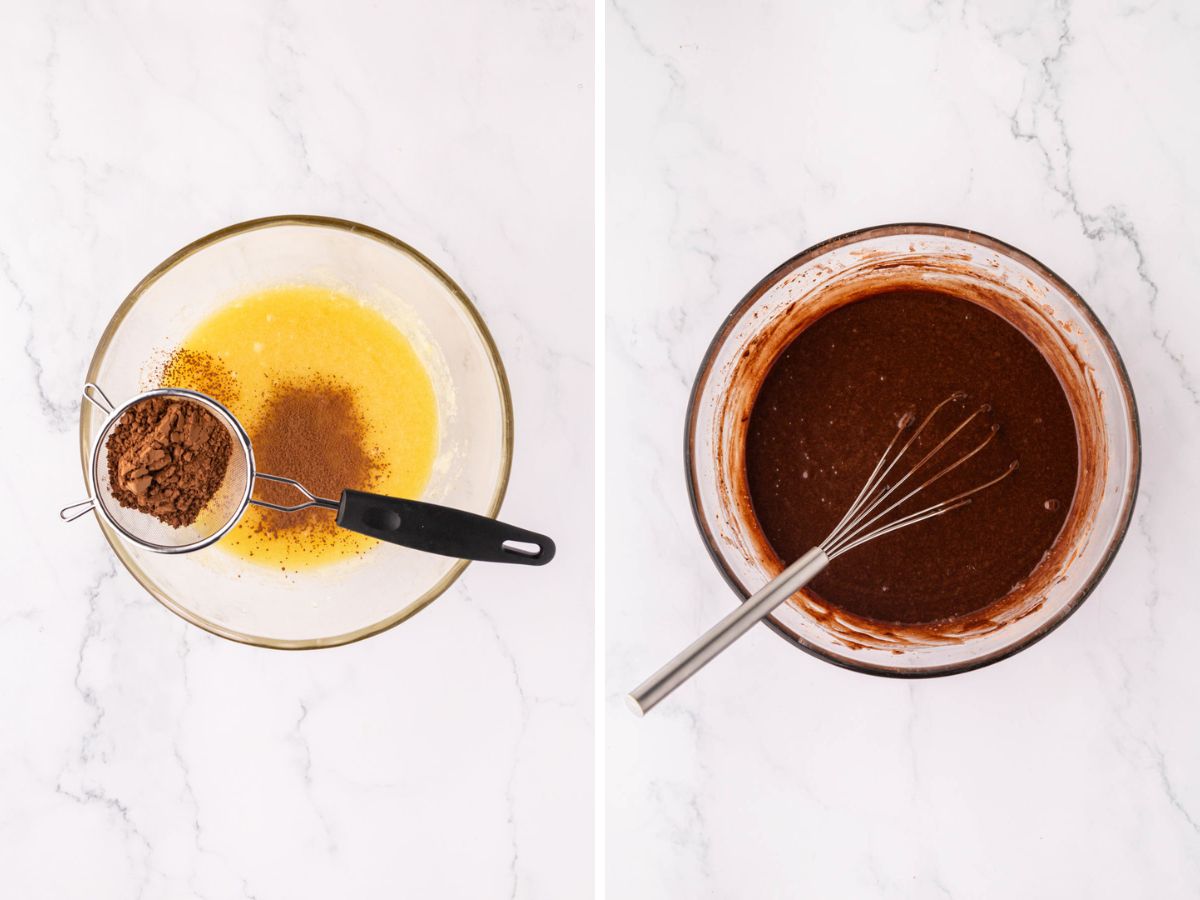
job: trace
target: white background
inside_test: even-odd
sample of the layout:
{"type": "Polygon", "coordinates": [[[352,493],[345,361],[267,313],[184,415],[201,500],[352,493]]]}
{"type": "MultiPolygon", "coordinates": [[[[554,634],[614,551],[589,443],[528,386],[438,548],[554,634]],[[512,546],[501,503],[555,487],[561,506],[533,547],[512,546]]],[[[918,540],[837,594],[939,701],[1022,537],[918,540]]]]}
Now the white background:
{"type": "Polygon", "coordinates": [[[607,21],[607,370],[608,735],[607,882],[612,897],[1169,898],[1200,896],[1200,600],[1194,511],[1200,497],[1200,11],[1186,2],[872,2],[634,3],[618,0],[607,21]],[[642,722],[625,713],[618,698],[736,602],[709,560],[691,520],[683,479],[683,417],[690,385],[705,348],[725,315],[761,277],[800,249],[845,230],[896,221],[948,222],[988,232],[1031,253],[1074,284],[1106,323],[1128,363],[1143,417],[1144,471],[1135,520],[1115,565],[1082,609],[1047,640],[995,667],[948,679],[905,683],[852,674],[814,660],[759,627],[642,722]]]}
{"type": "MultiPolygon", "coordinates": [[[[1200,631],[1192,509],[1200,500],[1195,448],[1200,444],[1200,116],[1200,17],[1184,2],[629,3],[608,7],[607,878],[611,897],[1190,897],[1200,893],[1200,725],[1195,637],[1200,631]],[[681,424],[691,377],[720,319],[766,271],[805,246],[848,229],[902,219],[966,224],[1019,245],[1068,278],[1105,320],[1129,364],[1143,418],[1145,469],[1134,525],[1112,571],[1078,614],[1043,643],[991,669],[946,680],[903,684],[835,671],[758,630],[644,722],[627,717],[618,697],[735,602],[704,553],[685,500],[681,424]]],[[[17,897],[588,897],[592,880],[591,542],[592,12],[587,3],[224,3],[162,8],[73,3],[7,5],[0,33],[0,377],[7,405],[0,449],[0,894],[17,897]],[[118,302],[145,272],[184,243],[231,222],[284,211],[355,217],[416,244],[469,290],[496,336],[514,387],[518,442],[506,514],[558,537],[560,558],[546,571],[471,569],[451,592],[408,624],[352,647],[293,655],[233,646],[175,620],[119,569],[95,528],[59,525],[56,508],[78,497],[77,390],[96,339],[118,302]]]]}
{"type": "Polygon", "coordinates": [[[593,275],[593,13],[589,3],[66,3],[5,4],[0,33],[0,380],[6,393],[0,457],[0,897],[25,898],[587,897],[592,885],[593,275]],[[406,625],[347,648],[292,654],[238,646],[190,627],[158,605],[117,563],[92,521],[59,524],[56,509],[82,494],[76,421],[81,380],[101,329],[130,288],[173,250],[221,226],[258,216],[293,211],[348,217],[390,232],[426,252],[469,292],[495,335],[512,382],[516,419],[515,462],[504,516],[554,535],[560,555],[547,570],[472,567],[449,593],[406,625]]]}

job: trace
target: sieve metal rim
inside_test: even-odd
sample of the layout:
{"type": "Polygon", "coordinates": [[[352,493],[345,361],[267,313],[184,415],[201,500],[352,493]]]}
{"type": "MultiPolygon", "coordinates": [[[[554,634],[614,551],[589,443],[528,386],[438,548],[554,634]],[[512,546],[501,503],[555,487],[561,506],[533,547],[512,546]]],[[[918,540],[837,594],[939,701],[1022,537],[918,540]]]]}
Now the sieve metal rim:
{"type": "Polygon", "coordinates": [[[134,396],[112,410],[100,426],[92,446],[88,473],[91,483],[88,487],[95,509],[107,523],[125,538],[151,551],[171,555],[195,551],[214,544],[237,524],[249,503],[253,492],[256,474],[252,445],[248,435],[238,420],[223,404],[206,394],[182,388],[157,388],[134,396]],[[98,472],[102,447],[116,421],[132,407],[148,399],[159,396],[179,397],[198,403],[223,420],[244,454],[247,468],[246,486],[235,511],[213,534],[199,540],[176,546],[158,544],[135,535],[118,522],[108,509],[105,500],[100,497],[98,472]]]}

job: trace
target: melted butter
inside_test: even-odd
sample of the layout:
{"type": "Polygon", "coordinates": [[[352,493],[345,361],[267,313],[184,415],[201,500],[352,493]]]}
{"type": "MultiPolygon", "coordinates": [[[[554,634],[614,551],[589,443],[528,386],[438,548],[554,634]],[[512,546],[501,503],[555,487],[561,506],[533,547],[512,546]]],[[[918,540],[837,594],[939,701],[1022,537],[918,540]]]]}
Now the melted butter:
{"type": "MultiPolygon", "coordinates": [[[[407,498],[419,498],[429,478],[438,443],[437,403],[430,376],[404,334],[380,313],[345,294],[312,286],[281,286],[240,298],[215,311],[184,340],[183,349],[217,358],[233,377],[236,396],[228,401],[232,412],[252,436],[265,402],[276,385],[319,377],[336,380],[350,387],[367,430],[365,441],[376,458],[387,462],[372,472],[370,484],[356,487],[407,498]]],[[[259,529],[263,512],[251,505],[238,525],[216,545],[227,552],[255,563],[291,570],[311,568],[360,555],[378,545],[375,540],[335,527],[333,511],[311,516],[306,527],[275,533],[259,529]]],[[[172,386],[204,390],[204,385],[176,378],[172,386]]],[[[269,472],[286,477],[288,472],[269,472]]]]}

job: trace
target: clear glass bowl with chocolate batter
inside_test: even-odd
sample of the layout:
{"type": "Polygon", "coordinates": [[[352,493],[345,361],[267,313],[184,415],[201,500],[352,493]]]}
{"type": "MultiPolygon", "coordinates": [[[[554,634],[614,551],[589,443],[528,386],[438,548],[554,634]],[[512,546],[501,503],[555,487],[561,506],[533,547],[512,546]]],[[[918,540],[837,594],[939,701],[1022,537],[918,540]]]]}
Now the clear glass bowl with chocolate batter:
{"type": "Polygon", "coordinates": [[[965,389],[979,402],[990,402],[1003,429],[985,455],[951,477],[977,482],[1016,457],[1022,470],[972,505],[850,552],[767,620],[776,631],[804,649],[835,663],[877,674],[908,676],[951,674],[1001,659],[1045,635],[1077,608],[1104,572],[1127,529],[1136,493],[1140,456],[1136,408],[1125,370],[1111,338],[1081,298],[1056,275],[1028,256],[992,238],[947,226],[894,224],[837,237],[794,257],[760,282],[731,314],[710,347],[693,388],[687,423],[688,482],[697,522],[718,567],[735,590],[745,598],[825,535],[857,492],[905,408],[927,409],[952,390],[965,389]]]}

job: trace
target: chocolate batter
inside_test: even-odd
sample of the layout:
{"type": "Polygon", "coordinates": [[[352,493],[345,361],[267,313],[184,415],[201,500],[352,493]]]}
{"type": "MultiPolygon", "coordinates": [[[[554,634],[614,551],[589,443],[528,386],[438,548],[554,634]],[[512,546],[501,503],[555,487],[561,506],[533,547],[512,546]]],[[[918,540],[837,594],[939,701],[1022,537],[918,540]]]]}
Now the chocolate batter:
{"type": "Polygon", "coordinates": [[[929,623],[974,612],[1005,596],[1033,571],[1058,536],[1072,502],[1078,473],[1077,438],[1072,414],[1062,386],[1039,350],[1005,319],[968,301],[932,291],[907,290],[877,294],[835,309],[799,334],[771,368],[754,403],[747,434],[746,463],[751,500],[764,533],[779,557],[787,564],[824,539],[855,498],[906,413],[925,414],[954,391],[966,391],[969,399],[946,406],[925,431],[934,444],[982,403],[992,407],[938,457],[948,462],[983,439],[992,421],[1002,426],[993,441],[970,461],[923,492],[896,513],[915,510],[989,480],[1017,459],[1020,468],[1001,482],[976,496],[970,505],[870,542],[841,556],[809,586],[822,599],[853,614],[886,622],[929,623]]]}

